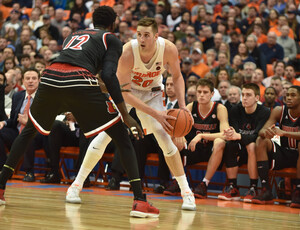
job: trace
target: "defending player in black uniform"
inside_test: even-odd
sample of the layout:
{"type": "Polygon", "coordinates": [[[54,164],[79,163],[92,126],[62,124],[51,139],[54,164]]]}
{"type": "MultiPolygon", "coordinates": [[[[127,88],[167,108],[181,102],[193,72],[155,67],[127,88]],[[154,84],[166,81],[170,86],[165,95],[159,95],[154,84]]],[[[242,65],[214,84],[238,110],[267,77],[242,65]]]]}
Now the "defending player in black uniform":
{"type": "Polygon", "coordinates": [[[286,95],[286,105],[279,107],[273,109],[269,119],[259,133],[259,136],[256,142],[256,150],[258,171],[262,184],[262,191],[258,196],[254,197],[252,202],[258,204],[266,204],[273,203],[273,198],[272,191],[269,184],[269,176],[268,178],[269,169],[273,170],[277,170],[290,167],[296,167],[297,171],[296,188],[292,194],[292,198],[291,207],[300,208],[300,157],[299,159],[300,144],[300,86],[290,86],[286,95]],[[280,136],[280,145],[270,140],[275,135],[280,136]],[[275,123],[279,123],[279,127],[275,127],[275,123]]]}
{"type": "Polygon", "coordinates": [[[23,131],[14,142],[8,159],[4,166],[0,176],[0,205],[5,204],[4,193],[6,182],[13,172],[16,165],[26,149],[27,146],[37,133],[36,129],[41,133],[45,135],[49,134],[56,115],[63,111],[71,111],[76,118],[86,137],[92,136],[104,131],[111,137],[119,150],[121,154],[121,159],[130,181],[134,195],[134,203],[131,215],[142,217],[158,217],[160,211],[149,204],[142,193],[141,183],[138,172],[136,157],[127,130],[121,121],[121,117],[119,113],[114,107],[113,103],[108,99],[107,95],[101,92],[98,80],[95,75],[99,73],[117,107],[121,114],[124,122],[138,139],[138,135],[143,136],[142,130],[135,120],[128,113],[121,92],[116,73],[119,58],[122,53],[122,44],[110,31],[114,31],[116,14],[111,7],[103,6],[96,9],[93,14],[93,21],[95,29],[78,31],[71,34],[64,42],[62,51],[59,57],[43,72],[40,85],[34,101],[31,107],[29,115],[30,119],[23,131]]]}
{"type": "Polygon", "coordinates": [[[257,171],[255,149],[255,142],[257,138],[259,130],[261,129],[269,117],[270,113],[269,109],[261,105],[257,104],[260,96],[260,91],[258,86],[253,83],[249,83],[242,86],[242,104],[238,104],[232,108],[229,114],[229,122],[231,126],[229,129],[224,131],[224,136],[227,141],[224,153],[224,161],[226,165],[226,171],[229,182],[229,185],[225,192],[219,195],[217,199],[228,200],[240,200],[240,195],[237,186],[237,182],[238,166],[247,163],[250,180],[250,189],[244,198],[244,202],[251,202],[253,197],[257,194],[257,189],[258,175],[257,171]]]}
{"type": "Polygon", "coordinates": [[[194,119],[194,124],[192,130],[186,137],[187,141],[190,142],[188,146],[189,151],[187,151],[187,165],[191,165],[200,162],[208,162],[207,170],[202,182],[196,187],[194,193],[195,197],[203,199],[207,197],[207,187],[209,183],[221,162],[225,146],[225,142],[223,138],[223,131],[229,128],[228,119],[228,115],[226,107],[219,103],[210,101],[214,93],[214,87],[212,81],[205,79],[200,79],[197,84],[197,101],[190,103],[187,107],[191,112],[194,119]]]}

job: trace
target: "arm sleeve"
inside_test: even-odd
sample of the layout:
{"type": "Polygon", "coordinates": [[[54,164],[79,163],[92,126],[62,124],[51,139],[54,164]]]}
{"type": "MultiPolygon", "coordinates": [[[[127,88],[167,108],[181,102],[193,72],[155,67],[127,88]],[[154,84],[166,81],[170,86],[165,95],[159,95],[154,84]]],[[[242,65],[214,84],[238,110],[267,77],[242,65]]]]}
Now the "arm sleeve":
{"type": "Polygon", "coordinates": [[[259,131],[260,131],[268,119],[270,115],[270,110],[266,108],[262,108],[258,114],[256,114],[255,122],[256,120],[255,128],[256,126],[254,133],[249,135],[246,135],[242,134],[241,137],[241,142],[245,145],[247,145],[253,142],[255,142],[258,136],[259,131]]]}
{"type": "Polygon", "coordinates": [[[119,82],[117,78],[116,74],[118,63],[118,61],[122,53],[122,43],[113,35],[111,34],[106,36],[107,49],[106,53],[103,59],[103,66],[102,71],[100,75],[107,89],[113,100],[116,104],[120,103],[124,101],[121,91],[119,82]]]}

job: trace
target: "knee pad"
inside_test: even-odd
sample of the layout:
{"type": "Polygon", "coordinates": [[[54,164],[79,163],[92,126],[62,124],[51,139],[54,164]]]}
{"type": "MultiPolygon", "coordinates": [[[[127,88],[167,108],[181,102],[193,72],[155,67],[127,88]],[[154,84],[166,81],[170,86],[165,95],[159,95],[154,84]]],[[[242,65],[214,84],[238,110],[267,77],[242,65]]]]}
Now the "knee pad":
{"type": "Polygon", "coordinates": [[[165,130],[161,129],[157,130],[156,129],[153,133],[159,145],[159,146],[162,150],[165,157],[170,157],[174,155],[178,150],[174,143],[173,142],[170,136],[170,135],[167,134],[165,130]]]}
{"type": "Polygon", "coordinates": [[[228,141],[226,144],[224,151],[224,161],[227,168],[235,167],[238,166],[237,158],[239,150],[240,150],[240,144],[237,142],[232,141],[228,141]]]}
{"type": "Polygon", "coordinates": [[[102,132],[96,136],[92,141],[88,147],[87,151],[93,153],[93,154],[97,154],[102,156],[107,146],[111,140],[111,139],[108,134],[104,133],[106,132],[102,132]]]}

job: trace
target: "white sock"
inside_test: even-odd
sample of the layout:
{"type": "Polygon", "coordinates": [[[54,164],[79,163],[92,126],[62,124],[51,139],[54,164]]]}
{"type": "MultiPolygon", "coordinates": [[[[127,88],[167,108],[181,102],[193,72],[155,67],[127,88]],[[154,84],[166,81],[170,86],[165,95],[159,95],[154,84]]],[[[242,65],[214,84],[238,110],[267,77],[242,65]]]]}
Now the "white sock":
{"type": "Polygon", "coordinates": [[[187,179],[185,173],[184,175],[177,177],[175,177],[176,180],[181,190],[181,194],[189,193],[193,193],[192,192],[188,184],[187,179]]]}
{"type": "Polygon", "coordinates": [[[209,180],[205,178],[204,177],[203,181],[206,185],[207,187],[208,185],[210,181],[211,180],[209,180]]]}
{"type": "Polygon", "coordinates": [[[72,184],[73,185],[79,186],[80,190],[81,188],[82,190],[83,184],[85,180],[103,155],[106,147],[107,146],[111,139],[105,132],[103,132],[96,136],[90,144],[88,148],[78,174],[75,180],[72,184]]]}

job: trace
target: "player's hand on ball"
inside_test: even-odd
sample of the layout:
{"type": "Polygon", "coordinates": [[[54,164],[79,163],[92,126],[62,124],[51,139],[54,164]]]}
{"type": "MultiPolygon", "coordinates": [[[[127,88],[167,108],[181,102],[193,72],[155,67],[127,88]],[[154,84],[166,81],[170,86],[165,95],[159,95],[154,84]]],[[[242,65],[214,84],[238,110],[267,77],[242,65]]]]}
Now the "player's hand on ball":
{"type": "Polygon", "coordinates": [[[155,117],[156,120],[161,124],[164,129],[168,132],[172,131],[173,129],[172,124],[171,126],[167,120],[168,119],[172,120],[176,120],[176,117],[171,116],[167,114],[167,111],[157,111],[157,115],[155,117]]]}

